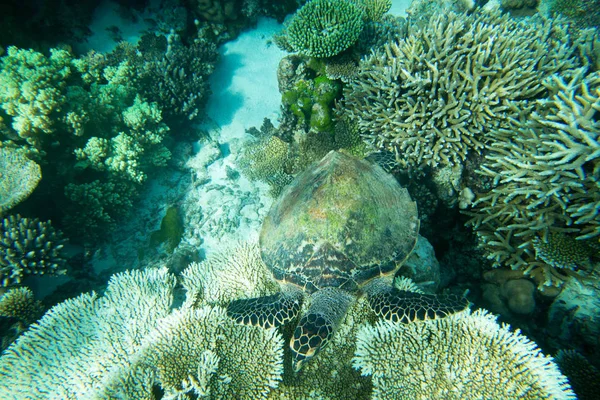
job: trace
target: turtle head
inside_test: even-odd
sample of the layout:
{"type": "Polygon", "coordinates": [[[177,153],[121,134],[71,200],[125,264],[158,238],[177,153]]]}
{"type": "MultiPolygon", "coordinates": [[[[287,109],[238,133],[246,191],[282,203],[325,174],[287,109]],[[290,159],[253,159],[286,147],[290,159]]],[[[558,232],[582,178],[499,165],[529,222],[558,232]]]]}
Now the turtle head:
{"type": "Polygon", "coordinates": [[[334,330],[334,324],[321,314],[310,313],[301,318],[295,330],[290,342],[290,347],[293,354],[293,368],[295,372],[300,371],[304,364],[318,354],[321,349],[329,340],[333,336],[334,330]]]}

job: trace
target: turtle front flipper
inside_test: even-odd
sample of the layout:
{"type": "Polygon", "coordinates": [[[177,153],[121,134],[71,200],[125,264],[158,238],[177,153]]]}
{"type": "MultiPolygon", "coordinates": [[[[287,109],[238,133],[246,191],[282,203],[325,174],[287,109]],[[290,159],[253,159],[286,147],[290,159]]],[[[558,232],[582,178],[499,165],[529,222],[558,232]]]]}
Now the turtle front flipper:
{"type": "Polygon", "coordinates": [[[301,291],[297,290],[285,290],[273,295],[255,298],[233,300],[227,307],[227,315],[238,323],[248,325],[258,326],[266,328],[278,327],[294,319],[298,316],[301,307],[303,295],[301,291]]]}
{"type": "Polygon", "coordinates": [[[400,290],[390,285],[373,285],[366,290],[369,304],[373,311],[379,316],[389,321],[406,323],[415,321],[442,318],[463,310],[469,306],[469,302],[466,298],[453,295],[439,295],[418,293],[405,290],[400,290]]]}
{"type": "Polygon", "coordinates": [[[328,287],[320,290],[311,295],[309,309],[299,322],[290,341],[290,345],[293,355],[293,367],[295,372],[298,372],[304,364],[317,355],[320,350],[327,344],[334,334],[346,313],[354,297],[345,291],[336,288],[328,287]]]}

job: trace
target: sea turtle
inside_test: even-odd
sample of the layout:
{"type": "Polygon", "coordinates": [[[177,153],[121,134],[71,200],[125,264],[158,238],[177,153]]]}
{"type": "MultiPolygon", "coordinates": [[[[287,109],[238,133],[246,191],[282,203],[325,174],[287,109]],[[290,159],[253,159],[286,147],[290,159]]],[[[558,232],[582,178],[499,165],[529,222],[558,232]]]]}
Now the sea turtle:
{"type": "Polygon", "coordinates": [[[274,203],[263,223],[259,238],[262,259],[283,288],[278,294],[257,298],[233,300],[227,307],[228,315],[240,323],[268,328],[282,325],[296,318],[300,312],[302,301],[308,296],[309,304],[307,310],[298,323],[290,342],[294,370],[299,371],[304,363],[313,358],[335,333],[353,299],[360,295],[366,295],[370,305],[376,314],[390,321],[405,322],[442,317],[468,307],[467,299],[449,295],[420,294],[399,290],[392,285],[393,274],[411,253],[417,241],[419,225],[416,206],[405,189],[390,175],[377,165],[333,150],[294,179],[284,190],[274,203]]]}

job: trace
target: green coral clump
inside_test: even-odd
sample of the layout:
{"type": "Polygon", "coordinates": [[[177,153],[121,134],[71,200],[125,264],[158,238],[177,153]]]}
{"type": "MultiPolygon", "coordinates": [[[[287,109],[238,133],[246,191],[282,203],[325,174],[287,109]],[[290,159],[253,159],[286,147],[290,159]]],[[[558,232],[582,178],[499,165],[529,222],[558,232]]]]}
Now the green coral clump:
{"type": "Polygon", "coordinates": [[[290,90],[286,91],[282,94],[282,104],[287,107],[296,118],[301,126],[307,126],[311,129],[320,132],[331,132],[333,129],[333,116],[332,108],[334,101],[340,97],[341,93],[341,85],[337,82],[324,76],[319,76],[311,80],[298,80],[290,90]]]}
{"type": "Polygon", "coordinates": [[[63,248],[66,241],[63,237],[61,232],[54,229],[49,221],[43,222],[38,219],[24,218],[17,214],[9,216],[3,219],[0,226],[0,287],[7,287],[19,284],[27,276],[44,274],[51,275],[63,273],[66,262],[64,257],[63,248]]]}
{"type": "Polygon", "coordinates": [[[293,50],[307,56],[323,58],[335,56],[353,45],[358,39],[363,27],[362,10],[350,1],[340,0],[313,0],[306,3],[293,17],[286,29],[286,40],[293,50]]]}
{"type": "Polygon", "coordinates": [[[80,163],[79,168],[91,167],[96,170],[105,171],[112,175],[139,183],[146,181],[148,168],[154,167],[165,166],[171,155],[169,151],[162,143],[169,129],[162,121],[161,111],[156,103],[149,103],[136,96],[133,105],[122,111],[122,121],[127,129],[120,131],[110,139],[92,136],[83,148],[75,149],[75,154],[80,163]]]}
{"type": "Polygon", "coordinates": [[[585,67],[568,76],[555,75],[545,81],[544,86],[554,95],[536,103],[537,108],[527,123],[516,122],[511,128],[496,132],[497,141],[490,148],[479,173],[491,179],[493,187],[488,192],[479,194],[473,208],[468,214],[472,216],[469,222],[475,228],[481,247],[496,266],[509,266],[523,271],[533,277],[541,285],[559,286],[574,272],[585,272],[589,253],[593,254],[587,247],[600,236],[600,178],[600,123],[597,119],[597,111],[600,106],[600,72],[588,73],[585,67]],[[570,250],[563,248],[567,243],[570,250]]]}
{"type": "Polygon", "coordinates": [[[339,104],[339,113],[346,115],[359,126],[363,138],[373,147],[394,153],[400,166],[416,168],[461,164],[472,151],[481,151],[495,140],[495,131],[510,126],[510,121],[527,115],[533,108],[533,101],[549,91],[540,83],[554,73],[571,70],[590,62],[586,54],[580,58],[580,50],[585,43],[572,40],[568,25],[551,20],[530,19],[519,22],[497,12],[466,15],[451,12],[435,15],[423,26],[413,25],[407,38],[391,43],[361,61],[359,75],[344,88],[344,101],[339,104]]]}
{"type": "Polygon", "coordinates": [[[41,179],[41,170],[40,166],[28,158],[20,150],[9,148],[0,148],[0,216],[27,198],[35,189],[41,179]]]}
{"type": "Polygon", "coordinates": [[[473,312],[467,310],[445,318],[404,324],[396,324],[381,320],[374,325],[366,325],[358,332],[356,355],[353,361],[355,367],[360,369],[362,374],[373,377],[373,399],[454,399],[475,398],[498,399],[575,399],[566,377],[562,375],[550,357],[543,355],[537,346],[518,331],[512,332],[507,325],[499,326],[494,316],[483,310],[473,312]]]}

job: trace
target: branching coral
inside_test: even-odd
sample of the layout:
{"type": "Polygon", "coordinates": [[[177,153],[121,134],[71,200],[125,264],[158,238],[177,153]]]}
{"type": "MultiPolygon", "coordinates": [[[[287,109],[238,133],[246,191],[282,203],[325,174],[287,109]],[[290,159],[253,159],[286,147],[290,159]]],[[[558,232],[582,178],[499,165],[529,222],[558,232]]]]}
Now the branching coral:
{"type": "Polygon", "coordinates": [[[551,20],[532,19],[518,22],[498,13],[486,13],[461,15],[450,12],[432,17],[424,27],[412,26],[406,39],[387,44],[384,49],[361,61],[359,76],[344,89],[344,100],[339,109],[340,113],[348,115],[359,125],[364,139],[374,147],[394,152],[401,166],[444,165],[461,163],[470,151],[483,149],[494,137],[495,129],[508,126],[510,119],[525,115],[532,109],[531,101],[548,90],[539,83],[545,78],[556,72],[569,70],[589,61],[578,57],[578,45],[570,39],[567,25],[551,20]]]}
{"type": "Polygon", "coordinates": [[[286,38],[288,43],[295,51],[308,56],[324,58],[336,55],[347,49],[356,42],[363,28],[362,10],[352,2],[341,0],[314,0],[305,4],[293,17],[286,29],[286,38]]]}
{"type": "Polygon", "coordinates": [[[62,250],[66,241],[62,236],[61,232],[56,230],[51,226],[50,221],[42,222],[38,219],[23,218],[19,215],[12,215],[3,219],[0,226],[0,286],[6,287],[20,283],[26,276],[38,274],[60,274],[65,266],[65,261],[62,250]]]}
{"type": "Polygon", "coordinates": [[[164,108],[165,119],[170,123],[180,119],[187,122],[192,121],[199,121],[203,114],[203,108],[210,92],[208,77],[212,74],[218,55],[215,44],[204,38],[198,38],[191,44],[186,46],[176,41],[171,41],[162,59],[146,62],[142,67],[142,89],[147,97],[159,102],[164,108]]]}
{"type": "Polygon", "coordinates": [[[592,252],[586,240],[595,240],[600,234],[600,217],[597,212],[600,207],[600,122],[596,119],[600,105],[600,72],[586,74],[586,69],[580,69],[570,77],[552,76],[544,84],[554,94],[550,99],[537,101],[538,108],[528,124],[515,123],[512,129],[501,130],[496,133],[497,142],[492,145],[480,172],[493,180],[494,187],[487,193],[481,194],[475,203],[470,222],[475,228],[482,247],[496,266],[507,265],[514,269],[520,269],[533,276],[540,285],[560,285],[568,274],[587,269],[592,252]],[[567,249],[562,247],[571,242],[567,249]]]}
{"type": "Polygon", "coordinates": [[[27,198],[37,186],[41,178],[41,170],[38,164],[29,159],[21,152],[15,149],[7,148],[0,148],[0,216],[7,211],[27,198]]]}
{"type": "Polygon", "coordinates": [[[19,49],[15,47],[9,47],[5,56],[0,59],[0,106],[12,119],[11,126],[16,133],[34,147],[40,148],[45,135],[50,134],[55,130],[55,117],[66,100],[65,93],[66,79],[71,73],[70,62],[72,57],[68,51],[53,49],[50,57],[46,57],[40,53],[30,50],[19,49]]]}
{"type": "Polygon", "coordinates": [[[470,398],[509,399],[576,399],[566,380],[550,357],[543,355],[534,343],[518,332],[512,332],[507,325],[500,326],[495,321],[495,317],[484,311],[471,312],[467,310],[446,318],[406,324],[395,324],[384,321],[363,327],[358,334],[356,356],[353,363],[363,374],[372,376],[374,388],[373,399],[431,399],[435,398],[456,399],[470,398]]]}

